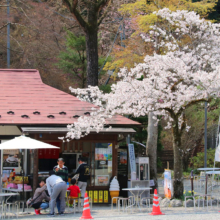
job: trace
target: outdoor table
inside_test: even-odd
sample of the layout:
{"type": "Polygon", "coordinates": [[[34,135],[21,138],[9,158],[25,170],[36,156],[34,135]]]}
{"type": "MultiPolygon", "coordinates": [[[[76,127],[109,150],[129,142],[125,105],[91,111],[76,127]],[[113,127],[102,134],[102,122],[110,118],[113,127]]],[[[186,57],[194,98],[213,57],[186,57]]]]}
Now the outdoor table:
{"type": "MultiPolygon", "coordinates": [[[[219,170],[215,170],[213,171],[209,171],[205,173],[209,175],[215,175],[216,174],[220,175],[220,171],[219,170]]],[[[214,186],[218,186],[218,180],[216,185],[216,181],[214,181],[214,176],[212,178],[212,183],[211,184],[212,190],[214,186]]]]}
{"type": "Polygon", "coordinates": [[[6,199],[8,199],[12,196],[16,195],[20,195],[17,193],[1,193],[0,191],[0,197],[5,197],[10,196],[6,199]]]}
{"type": "MultiPolygon", "coordinates": [[[[201,171],[205,171],[206,174],[208,174],[208,172],[213,171],[215,171],[220,170],[220,168],[198,168],[197,170],[201,171]]],[[[205,190],[205,194],[207,194],[207,177],[206,175],[205,181],[206,181],[205,190]]],[[[212,188],[213,190],[213,186],[211,186],[212,188]]]]}
{"type": "MultiPolygon", "coordinates": [[[[21,192],[23,193],[23,189],[14,189],[2,188],[3,191],[18,192],[16,193],[21,192]]],[[[28,190],[24,190],[24,192],[32,192],[32,189],[28,190]]]]}
{"type": "MultiPolygon", "coordinates": [[[[136,203],[136,207],[138,206],[140,210],[140,203],[139,196],[141,199],[141,196],[145,191],[150,190],[153,188],[145,187],[137,187],[135,188],[125,188],[121,189],[124,191],[128,191],[134,196],[136,203]],[[137,192],[137,195],[135,196],[134,192],[137,192]]],[[[135,206],[133,205],[135,204],[131,205],[131,206],[135,206]]]]}
{"type": "MultiPolygon", "coordinates": [[[[3,191],[14,192],[18,194],[16,195],[20,195],[18,193],[32,192],[32,189],[28,190],[24,190],[23,192],[23,189],[14,189],[2,188],[3,191]]],[[[24,194],[23,197],[23,202],[21,199],[20,202],[22,202],[23,206],[23,213],[25,213],[25,203],[24,194]]]]}
{"type": "Polygon", "coordinates": [[[5,200],[7,201],[11,196],[20,195],[17,193],[1,193],[0,191],[0,198],[5,197],[9,197],[5,200]]]}
{"type": "Polygon", "coordinates": [[[199,168],[196,170],[203,171],[209,171],[216,170],[220,170],[220,168],[199,168]]]}

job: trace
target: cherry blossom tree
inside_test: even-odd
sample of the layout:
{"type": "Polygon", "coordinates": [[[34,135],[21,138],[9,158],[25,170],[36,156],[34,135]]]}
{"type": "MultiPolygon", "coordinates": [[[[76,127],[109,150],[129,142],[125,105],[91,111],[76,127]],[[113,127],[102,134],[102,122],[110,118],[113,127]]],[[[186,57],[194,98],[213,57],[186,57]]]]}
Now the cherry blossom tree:
{"type": "Polygon", "coordinates": [[[71,125],[68,125],[69,131],[66,136],[67,139],[77,139],[88,134],[93,128],[98,132],[110,123],[111,119],[117,114],[124,115],[132,115],[135,117],[144,116],[154,111],[155,126],[158,121],[158,116],[167,120],[167,128],[172,128],[174,159],[174,197],[179,199],[183,194],[183,179],[182,172],[183,168],[182,159],[183,146],[181,144],[181,137],[184,130],[188,130],[191,128],[187,124],[187,120],[185,114],[185,109],[197,103],[208,101],[217,96],[219,88],[220,82],[220,25],[211,23],[200,18],[195,12],[181,11],[171,12],[169,9],[165,8],[154,13],[157,20],[156,24],[151,26],[149,32],[141,35],[145,41],[155,48],[155,54],[146,56],[143,63],[139,63],[133,69],[122,68],[119,74],[120,80],[111,86],[111,93],[107,94],[100,91],[98,87],[90,87],[86,89],[71,89],[81,100],[88,101],[94,104],[90,116],[83,116],[78,118],[78,121],[71,125]]]}

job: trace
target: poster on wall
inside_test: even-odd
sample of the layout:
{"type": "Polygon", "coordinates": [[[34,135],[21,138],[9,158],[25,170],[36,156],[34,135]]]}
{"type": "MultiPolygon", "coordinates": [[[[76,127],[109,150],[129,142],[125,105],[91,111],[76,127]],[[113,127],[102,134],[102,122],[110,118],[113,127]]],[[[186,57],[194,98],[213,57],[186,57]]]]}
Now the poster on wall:
{"type": "Polygon", "coordinates": [[[166,198],[171,199],[173,190],[172,181],[171,174],[171,170],[165,169],[164,176],[164,193],[166,198]]]}
{"type": "Polygon", "coordinates": [[[126,166],[127,162],[127,152],[125,151],[121,151],[119,155],[120,157],[120,164],[125,164],[126,166]]]}
{"type": "Polygon", "coordinates": [[[3,153],[3,169],[6,168],[18,168],[19,166],[19,162],[20,164],[21,158],[19,156],[19,150],[4,150],[3,153]]]}
{"type": "Polygon", "coordinates": [[[105,185],[108,185],[109,181],[109,175],[97,175],[98,184],[99,186],[103,185],[107,186],[105,185]]]}
{"type": "Polygon", "coordinates": [[[107,144],[109,145],[105,147],[101,144],[100,143],[98,148],[97,146],[95,149],[95,159],[96,161],[100,160],[104,161],[105,160],[112,161],[112,144],[110,143],[107,144]]]}

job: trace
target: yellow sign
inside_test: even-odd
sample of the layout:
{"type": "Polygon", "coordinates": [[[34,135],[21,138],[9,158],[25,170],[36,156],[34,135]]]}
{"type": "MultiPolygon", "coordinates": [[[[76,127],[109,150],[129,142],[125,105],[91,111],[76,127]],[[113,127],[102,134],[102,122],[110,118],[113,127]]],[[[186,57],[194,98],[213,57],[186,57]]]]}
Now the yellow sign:
{"type": "Polygon", "coordinates": [[[94,203],[98,203],[98,191],[94,191],[94,203]]]}
{"type": "Polygon", "coordinates": [[[108,191],[105,190],[104,193],[104,203],[108,203],[108,191]]]}
{"type": "Polygon", "coordinates": [[[92,203],[93,201],[93,191],[89,191],[89,196],[92,203]]]}
{"type": "Polygon", "coordinates": [[[103,191],[99,191],[99,203],[103,203],[103,191]]]}

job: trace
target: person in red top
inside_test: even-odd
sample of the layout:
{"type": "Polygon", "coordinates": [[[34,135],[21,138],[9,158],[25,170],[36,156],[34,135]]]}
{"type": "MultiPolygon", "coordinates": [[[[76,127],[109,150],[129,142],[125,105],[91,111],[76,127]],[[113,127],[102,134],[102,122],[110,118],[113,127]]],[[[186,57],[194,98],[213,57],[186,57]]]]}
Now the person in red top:
{"type": "Polygon", "coordinates": [[[66,190],[70,190],[70,192],[69,196],[70,200],[69,204],[71,204],[72,206],[73,200],[71,202],[71,198],[74,198],[72,199],[77,198],[78,198],[78,194],[80,193],[80,189],[76,184],[76,179],[71,179],[71,186],[66,190]]]}

